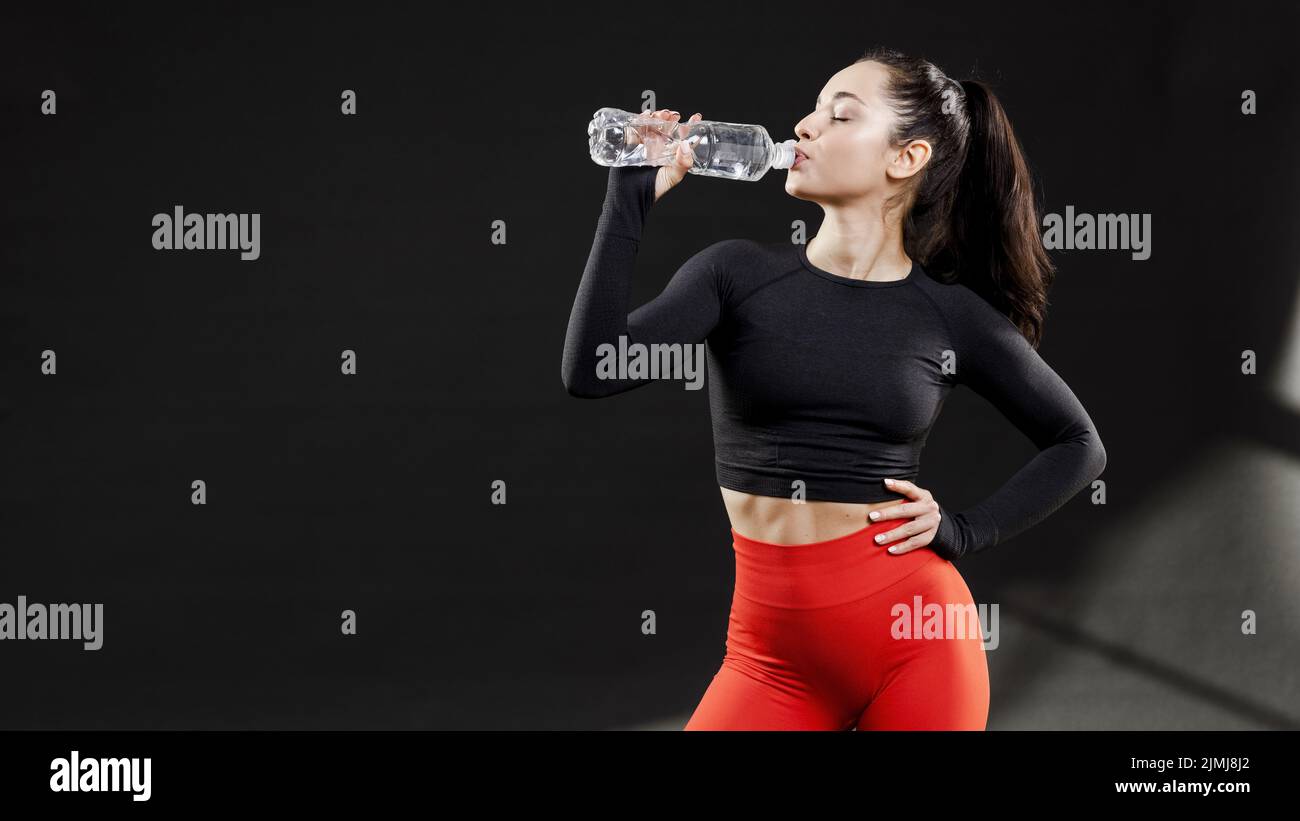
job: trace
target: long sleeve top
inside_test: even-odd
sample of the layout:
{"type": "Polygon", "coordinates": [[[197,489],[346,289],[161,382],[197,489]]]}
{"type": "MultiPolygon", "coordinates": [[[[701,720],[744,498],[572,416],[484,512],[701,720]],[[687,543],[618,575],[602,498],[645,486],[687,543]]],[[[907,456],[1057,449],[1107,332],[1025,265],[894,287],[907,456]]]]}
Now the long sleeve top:
{"type": "Polygon", "coordinates": [[[941,505],[941,522],[930,548],[950,560],[983,550],[1036,525],[1100,475],[1106,464],[1106,451],[1091,418],[1067,384],[1039,355],[1010,320],[967,286],[937,282],[916,262],[905,279],[871,282],[836,275],[812,265],[803,245],[728,238],[703,248],[684,262],[658,296],[632,311],[629,304],[634,264],[654,195],[656,166],[612,167],[592,246],[570,316],[562,361],[562,382],[573,397],[606,397],[648,384],[664,375],[609,367],[609,356],[641,346],[651,354],[693,346],[705,349],[718,485],[752,494],[790,497],[800,480],[807,501],[872,502],[908,498],[882,484],[885,477],[916,480],[923,446],[951,389],[964,384],[989,401],[1035,444],[1039,451],[993,493],[967,509],[952,514],[941,505]]]}

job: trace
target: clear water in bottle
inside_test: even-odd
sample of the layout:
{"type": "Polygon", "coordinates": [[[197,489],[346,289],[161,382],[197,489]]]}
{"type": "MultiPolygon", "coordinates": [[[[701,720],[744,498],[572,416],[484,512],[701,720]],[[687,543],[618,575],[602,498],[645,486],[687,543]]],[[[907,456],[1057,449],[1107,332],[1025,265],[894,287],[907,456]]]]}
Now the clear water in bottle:
{"type": "Polygon", "coordinates": [[[588,126],[590,155],[595,163],[606,166],[665,165],[674,161],[678,143],[684,140],[691,145],[696,159],[689,173],[754,182],[763,177],[769,169],[787,169],[794,164],[796,139],[774,143],[764,126],[704,120],[693,122],[673,122],[609,107],[596,110],[588,126]]]}

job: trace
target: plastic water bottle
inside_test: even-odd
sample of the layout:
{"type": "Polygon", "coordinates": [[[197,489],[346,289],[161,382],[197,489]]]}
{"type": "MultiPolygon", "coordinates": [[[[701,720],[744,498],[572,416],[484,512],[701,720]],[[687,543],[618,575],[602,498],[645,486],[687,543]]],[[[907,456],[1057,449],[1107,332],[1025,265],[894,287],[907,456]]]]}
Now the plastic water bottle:
{"type": "Polygon", "coordinates": [[[689,172],[695,174],[756,182],[770,169],[788,169],[794,164],[796,139],[775,144],[763,126],[703,120],[692,123],[675,123],[606,106],[596,111],[588,127],[590,153],[593,161],[602,166],[665,165],[673,161],[678,142],[686,140],[694,150],[695,160],[689,172]]]}

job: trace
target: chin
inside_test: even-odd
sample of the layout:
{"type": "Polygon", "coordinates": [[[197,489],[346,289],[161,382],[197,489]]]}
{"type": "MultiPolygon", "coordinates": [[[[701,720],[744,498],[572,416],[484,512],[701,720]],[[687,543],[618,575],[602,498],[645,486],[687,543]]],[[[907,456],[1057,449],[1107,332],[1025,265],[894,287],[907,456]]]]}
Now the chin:
{"type": "Polygon", "coordinates": [[[788,175],[785,185],[785,190],[787,194],[798,199],[812,201],[814,198],[813,192],[809,191],[807,186],[800,180],[788,175]]]}

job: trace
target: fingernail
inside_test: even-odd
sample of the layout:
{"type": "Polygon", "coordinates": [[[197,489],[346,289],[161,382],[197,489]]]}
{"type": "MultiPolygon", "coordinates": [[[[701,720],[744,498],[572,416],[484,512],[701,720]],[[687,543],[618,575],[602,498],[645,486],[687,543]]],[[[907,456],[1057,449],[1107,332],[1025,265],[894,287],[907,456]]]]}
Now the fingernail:
{"type": "Polygon", "coordinates": [[[893,483],[892,479],[887,478],[883,481],[888,485],[893,483]]]}
{"type": "Polygon", "coordinates": [[[879,517],[877,516],[879,515],[877,511],[873,511],[868,514],[870,519],[874,520],[879,517]]]}
{"type": "Polygon", "coordinates": [[[882,543],[886,540],[884,534],[878,534],[875,538],[876,543],[882,543]]]}
{"type": "Polygon", "coordinates": [[[896,547],[890,547],[889,549],[888,547],[888,552],[892,553],[896,553],[898,552],[896,547]]]}

